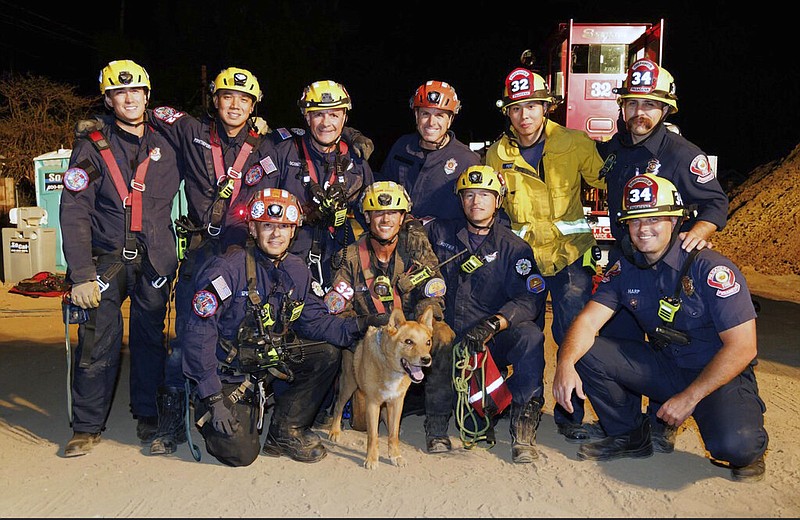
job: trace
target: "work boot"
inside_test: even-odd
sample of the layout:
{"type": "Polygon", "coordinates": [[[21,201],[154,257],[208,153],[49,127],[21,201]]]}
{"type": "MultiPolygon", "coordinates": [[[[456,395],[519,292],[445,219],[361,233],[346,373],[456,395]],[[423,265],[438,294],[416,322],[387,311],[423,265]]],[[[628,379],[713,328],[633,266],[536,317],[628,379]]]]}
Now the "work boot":
{"type": "Polygon", "coordinates": [[[598,422],[593,422],[584,424],[564,423],[558,423],[557,426],[558,433],[564,436],[566,441],[572,443],[582,443],[605,438],[606,434],[598,422]]]}
{"type": "Polygon", "coordinates": [[[447,432],[449,424],[449,416],[445,415],[432,415],[426,417],[424,425],[426,434],[426,448],[428,453],[440,453],[447,452],[452,450],[452,445],[447,432]]]}
{"type": "Polygon", "coordinates": [[[652,428],[651,432],[651,436],[653,451],[659,453],[671,453],[674,451],[674,447],[677,435],[677,427],[669,425],[659,420],[652,428]]]}
{"type": "Polygon", "coordinates": [[[152,442],[158,429],[158,417],[143,417],[137,417],[137,436],[142,444],[146,444],[152,442]]]}
{"type": "Polygon", "coordinates": [[[510,431],[512,442],[512,461],[515,463],[531,463],[538,458],[538,453],[535,447],[536,431],[538,427],[543,403],[541,399],[533,398],[526,404],[521,404],[514,402],[511,403],[510,417],[510,431]]]}
{"type": "Polygon", "coordinates": [[[763,454],[756,461],[746,466],[731,466],[731,472],[733,480],[740,482],[755,482],[763,480],[765,473],[765,462],[763,454]]]}
{"type": "Polygon", "coordinates": [[[289,428],[284,430],[277,428],[270,427],[261,452],[267,456],[276,457],[285,455],[296,461],[310,463],[317,462],[327,456],[327,451],[320,438],[317,434],[308,428],[289,428]]]}
{"type": "Polygon", "coordinates": [[[94,446],[100,442],[100,433],[96,433],[74,432],[72,437],[68,442],[65,448],[64,457],[75,457],[87,454],[94,446]]]}
{"type": "Polygon", "coordinates": [[[614,436],[609,436],[602,440],[595,442],[582,444],[577,453],[578,458],[582,460],[590,460],[605,461],[624,457],[637,458],[650,457],[653,453],[653,447],[651,439],[651,429],[649,420],[644,415],[641,425],[625,434],[614,436]]]}
{"type": "Polygon", "coordinates": [[[168,387],[160,389],[157,399],[158,409],[158,427],[150,446],[150,455],[169,454],[175,452],[178,444],[186,442],[185,411],[186,394],[184,389],[168,387]]]}

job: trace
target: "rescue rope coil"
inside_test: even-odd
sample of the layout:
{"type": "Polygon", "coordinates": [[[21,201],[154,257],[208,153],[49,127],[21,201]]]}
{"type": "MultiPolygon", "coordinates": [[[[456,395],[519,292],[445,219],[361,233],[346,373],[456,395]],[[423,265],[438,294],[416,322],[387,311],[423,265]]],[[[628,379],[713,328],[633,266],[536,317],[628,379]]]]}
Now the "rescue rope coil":
{"type": "Polygon", "coordinates": [[[472,378],[476,377],[475,373],[478,369],[480,380],[477,385],[481,390],[481,398],[482,410],[487,408],[487,397],[484,365],[485,365],[487,357],[483,355],[480,366],[472,366],[470,361],[473,357],[467,348],[459,342],[453,345],[452,379],[457,395],[457,401],[455,409],[455,416],[456,424],[459,428],[460,438],[465,449],[472,449],[479,446],[480,442],[486,442],[486,449],[491,449],[497,443],[490,413],[485,418],[478,414],[470,401],[470,382],[472,378]]]}

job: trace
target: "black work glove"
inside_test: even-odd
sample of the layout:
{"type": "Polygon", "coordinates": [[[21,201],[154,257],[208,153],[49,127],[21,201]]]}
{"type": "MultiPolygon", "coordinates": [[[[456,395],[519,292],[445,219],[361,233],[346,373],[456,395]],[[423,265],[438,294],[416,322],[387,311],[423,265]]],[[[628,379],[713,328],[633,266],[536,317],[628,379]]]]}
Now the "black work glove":
{"type": "Polygon", "coordinates": [[[227,436],[231,436],[239,429],[239,422],[233,416],[230,411],[225,405],[223,393],[216,393],[206,398],[206,404],[211,412],[212,416],[211,421],[213,428],[218,432],[227,436]]]}
{"type": "Polygon", "coordinates": [[[345,126],[343,129],[342,134],[345,140],[351,147],[356,155],[364,160],[368,160],[374,150],[374,146],[373,141],[354,128],[345,126]]]}
{"type": "Polygon", "coordinates": [[[377,313],[373,314],[370,314],[357,317],[357,324],[359,332],[363,335],[370,326],[378,327],[385,326],[389,320],[389,314],[385,313],[377,313]]]}
{"type": "Polygon", "coordinates": [[[327,189],[324,206],[332,212],[346,207],[347,203],[346,193],[342,184],[338,183],[332,185],[327,189]]]}
{"type": "Polygon", "coordinates": [[[75,126],[75,137],[78,138],[87,136],[92,132],[101,130],[104,128],[105,124],[103,120],[98,118],[92,118],[78,121],[75,126]]]}
{"type": "Polygon", "coordinates": [[[486,343],[499,331],[500,325],[499,319],[495,316],[490,316],[480,322],[465,334],[462,341],[467,348],[470,354],[474,354],[484,352],[486,343]]]}

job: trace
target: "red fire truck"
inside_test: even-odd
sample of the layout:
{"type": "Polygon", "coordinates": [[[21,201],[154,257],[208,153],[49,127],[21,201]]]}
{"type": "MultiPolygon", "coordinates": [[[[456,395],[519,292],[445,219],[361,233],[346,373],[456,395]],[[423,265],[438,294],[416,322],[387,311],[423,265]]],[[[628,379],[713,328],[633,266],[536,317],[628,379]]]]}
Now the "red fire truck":
{"type": "MultiPolygon", "coordinates": [[[[546,40],[542,48],[542,55],[547,57],[546,69],[542,72],[555,94],[562,97],[563,101],[551,115],[553,120],[569,128],[584,130],[593,139],[605,141],[615,133],[619,110],[613,89],[622,85],[629,65],[639,58],[646,57],[658,63],[662,60],[664,20],[654,23],[579,23],[571,19],[567,22],[559,24],[558,30],[546,40]]],[[[584,207],[595,237],[604,252],[604,256],[600,263],[605,264],[607,247],[613,242],[604,192],[584,184],[583,195],[584,207]]]]}

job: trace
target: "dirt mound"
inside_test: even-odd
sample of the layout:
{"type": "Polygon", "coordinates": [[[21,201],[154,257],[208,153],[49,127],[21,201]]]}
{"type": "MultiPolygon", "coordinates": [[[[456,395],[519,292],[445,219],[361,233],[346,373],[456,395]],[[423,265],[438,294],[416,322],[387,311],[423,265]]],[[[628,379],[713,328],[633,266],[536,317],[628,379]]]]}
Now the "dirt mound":
{"type": "Polygon", "coordinates": [[[741,267],[749,266],[759,273],[767,275],[800,275],[800,236],[797,232],[800,228],[800,191],[797,187],[800,176],[800,144],[786,158],[760,166],[753,170],[745,181],[729,193],[730,202],[728,222],[725,228],[711,237],[715,248],[730,258],[741,267]]]}

